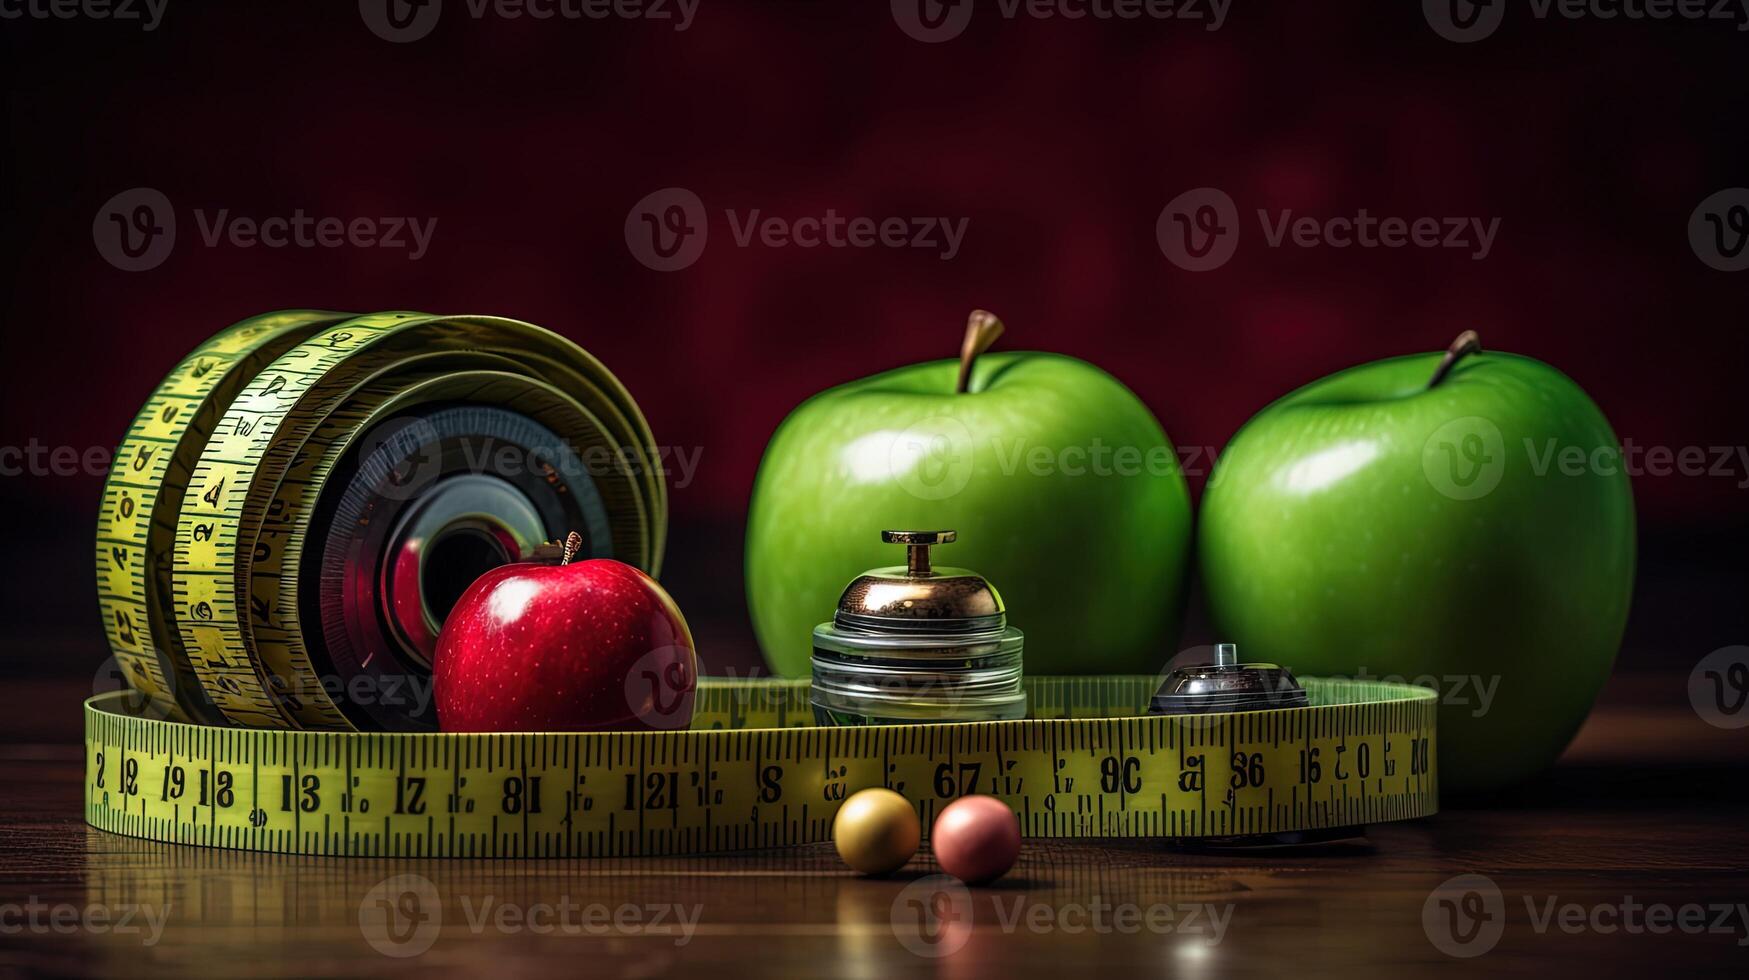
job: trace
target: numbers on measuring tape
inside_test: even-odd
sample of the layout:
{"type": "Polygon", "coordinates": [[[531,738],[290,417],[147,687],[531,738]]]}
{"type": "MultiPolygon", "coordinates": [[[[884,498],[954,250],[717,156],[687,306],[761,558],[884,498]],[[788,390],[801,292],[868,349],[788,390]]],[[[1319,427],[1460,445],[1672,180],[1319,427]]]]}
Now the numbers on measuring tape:
{"type": "Polygon", "coordinates": [[[164,767],[161,788],[160,801],[181,800],[186,787],[186,771],[181,765],[169,765],[164,767]]]}
{"type": "Polygon", "coordinates": [[[235,801],[234,776],[232,772],[225,770],[210,771],[202,769],[199,773],[199,805],[226,808],[231,807],[235,801]]]}
{"type": "Polygon", "coordinates": [[[1133,757],[1124,757],[1106,756],[1101,763],[1101,790],[1109,794],[1121,792],[1127,794],[1136,794],[1142,790],[1140,760],[1133,757]]]}
{"type": "Polygon", "coordinates": [[[281,776],[281,794],[280,811],[291,812],[295,809],[307,813],[316,811],[321,804],[320,790],[321,786],[320,777],[315,774],[306,774],[298,779],[294,790],[294,776],[290,774],[281,776]]]}
{"type": "Polygon", "coordinates": [[[418,776],[398,776],[395,782],[395,800],[394,813],[400,814],[423,815],[426,811],[426,804],[424,798],[426,778],[418,776]]]}
{"type": "Polygon", "coordinates": [[[1232,767],[1231,788],[1236,789],[1263,786],[1265,777],[1265,770],[1262,753],[1254,753],[1237,752],[1232,756],[1232,767]]]}
{"type": "Polygon", "coordinates": [[[961,762],[957,768],[957,777],[954,764],[942,763],[936,767],[934,782],[935,792],[938,797],[944,799],[973,794],[976,790],[981,764],[974,762],[961,762]]]}
{"type": "Polygon", "coordinates": [[[535,814],[541,812],[541,777],[535,776],[526,778],[513,776],[504,778],[503,785],[502,811],[507,814],[519,814],[524,813],[535,814]]]}
{"type": "Polygon", "coordinates": [[[679,773],[675,771],[661,772],[645,773],[641,781],[636,774],[628,773],[625,777],[625,810],[652,810],[675,809],[680,805],[679,782],[679,773]]]}
{"type": "Polygon", "coordinates": [[[1180,791],[1188,793],[1200,793],[1204,788],[1204,774],[1203,770],[1204,756],[1200,754],[1193,754],[1185,757],[1183,764],[1183,769],[1178,778],[1177,784],[1180,791]]]}
{"type": "Polygon", "coordinates": [[[1421,775],[1430,771],[1430,740],[1425,737],[1411,739],[1410,747],[1411,775],[1421,775]]]}
{"type": "MultiPolygon", "coordinates": [[[[929,726],[927,738],[913,728],[722,729],[732,710],[731,686],[750,694],[741,715],[767,722],[807,688],[792,682],[705,682],[699,689],[699,730],[655,733],[432,735],[276,733],[269,739],[236,740],[115,713],[122,696],[104,694],[87,707],[87,817],[96,826],[160,839],[297,853],[448,856],[591,855],[704,852],[824,840],[837,807],[861,788],[886,787],[909,799],[927,821],[949,802],[974,793],[994,795],[1014,808],[1026,836],[1214,837],[1349,826],[1426,815],[1437,809],[1435,694],[1424,689],[1308,679],[1308,689],[1330,702],[1286,711],[1265,725],[1257,719],[1093,718],[929,726]]],[[[1127,698],[1108,689],[1121,680],[1081,681],[1082,696],[1121,706],[1127,698]]]]}
{"type": "Polygon", "coordinates": [[[760,803],[770,804],[779,802],[783,797],[782,782],[784,771],[781,766],[773,764],[765,766],[760,770],[758,792],[760,803]]]}
{"type": "MultiPolygon", "coordinates": [[[[1371,749],[1369,744],[1363,741],[1353,749],[1353,764],[1355,768],[1352,774],[1364,779],[1371,775],[1371,749]]],[[[1346,780],[1352,777],[1347,757],[1350,750],[1346,745],[1339,745],[1336,750],[1335,763],[1335,774],[1338,779],[1346,780]]]]}

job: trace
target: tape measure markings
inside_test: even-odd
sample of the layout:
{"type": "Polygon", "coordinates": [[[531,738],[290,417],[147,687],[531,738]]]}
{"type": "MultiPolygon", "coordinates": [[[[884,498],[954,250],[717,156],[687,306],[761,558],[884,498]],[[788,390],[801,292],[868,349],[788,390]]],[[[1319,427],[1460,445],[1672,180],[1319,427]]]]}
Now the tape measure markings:
{"type": "Polygon", "coordinates": [[[100,603],[106,633],[120,669],[131,686],[145,694],[163,717],[219,721],[180,653],[180,637],[167,627],[168,580],[150,556],[167,554],[187,474],[212,423],[259,365],[326,324],[345,318],[343,314],[296,310],[272,313],[239,322],[215,335],[181,362],[161,382],[128,429],[103,492],[97,533],[100,603]]]}
{"type": "MultiPolygon", "coordinates": [[[[574,344],[525,324],[493,318],[456,318],[396,313],[357,318],[331,327],[283,356],[246,387],[216,430],[190,480],[208,507],[183,509],[177,535],[175,584],[182,614],[179,621],[190,661],[226,715],[237,723],[262,727],[343,727],[345,718],[320,695],[288,705],[270,671],[252,653],[251,626],[242,607],[251,591],[252,539],[284,478],[321,422],[372,380],[391,378],[417,360],[462,355],[489,358],[541,371],[553,371],[588,387],[575,368],[560,368],[566,358],[580,354],[574,344]]],[[[628,559],[647,567],[654,564],[652,541],[642,536],[626,543],[628,559]]],[[[306,679],[314,673],[291,652],[292,675],[306,679]]],[[[648,466],[638,466],[641,476],[648,478],[648,466]]]]}
{"type": "MultiPolygon", "coordinates": [[[[569,857],[693,853],[826,840],[837,805],[854,789],[885,784],[911,799],[927,824],[945,803],[971,792],[995,794],[1016,809],[1027,837],[1206,837],[1331,828],[1428,815],[1437,809],[1433,692],[1410,686],[1307,679],[1313,707],[1209,716],[1032,719],[1027,721],[858,728],[711,728],[734,717],[754,726],[777,720],[768,710],[798,689],[770,691],[757,682],[704,682],[699,691],[701,728],[675,733],[530,734],[357,734],[198,728],[116,714],[117,695],[101,696],[87,706],[87,816],[95,826],[154,839],[290,853],[387,856],[569,857]],[[222,782],[231,794],[222,806],[210,790],[222,782]]],[[[1102,691],[1113,703],[1146,678],[1123,678],[1102,691]]],[[[1038,678],[1028,687],[1047,691],[1058,679],[1038,678]]],[[[1069,694],[1077,710],[1093,699],[1069,694]]]]}
{"type": "MultiPolygon", "coordinates": [[[[650,460],[656,451],[647,424],[625,390],[593,357],[565,339],[532,326],[496,317],[439,318],[407,313],[358,318],[349,314],[293,310],[242,320],[201,345],[161,382],[128,430],[105,490],[95,542],[100,607],[114,657],[129,685],[149,697],[155,716],[223,724],[227,717],[214,702],[226,702],[245,723],[329,725],[334,719],[303,708],[295,720],[263,690],[262,675],[300,674],[304,659],[277,651],[262,659],[251,638],[247,604],[254,596],[253,552],[276,530],[257,512],[282,492],[295,498],[300,489],[269,480],[270,489],[250,485],[238,520],[221,520],[213,507],[198,496],[211,489],[195,471],[205,464],[218,473],[287,471],[299,458],[300,438],[328,416],[287,406],[279,396],[287,390],[330,392],[345,389],[371,372],[333,371],[342,351],[367,346],[372,333],[414,332],[408,321],[435,323],[454,340],[448,355],[475,366],[492,365],[557,383],[541,400],[545,416],[586,417],[628,464],[632,515],[612,507],[613,536],[634,545],[622,557],[656,572],[665,535],[666,486],[650,460]],[[187,537],[180,547],[221,550],[244,561],[175,561],[179,532],[187,537]],[[198,515],[206,518],[197,543],[189,526],[198,515]],[[199,608],[208,618],[192,622],[182,612],[199,608]],[[471,339],[498,338],[497,351],[471,339]],[[261,447],[236,435],[260,435],[261,447]],[[201,593],[193,602],[178,589],[201,593]]],[[[414,337],[403,341],[410,363],[429,347],[414,337]]]]}
{"type": "Polygon", "coordinates": [[[229,720],[247,726],[282,728],[295,723],[298,713],[285,703],[249,644],[247,617],[239,609],[239,599],[249,594],[248,556],[237,548],[244,524],[259,524],[291,454],[271,452],[276,443],[300,445],[357,382],[356,375],[334,375],[331,370],[345,355],[393,333],[387,329],[425,316],[399,312],[356,317],[325,330],[284,354],[246,386],[216,426],[189,479],[190,504],[179,515],[174,558],[173,591],[180,612],[177,621],[190,662],[210,696],[229,720]],[[298,362],[314,362],[314,368],[297,369],[298,362]]]}

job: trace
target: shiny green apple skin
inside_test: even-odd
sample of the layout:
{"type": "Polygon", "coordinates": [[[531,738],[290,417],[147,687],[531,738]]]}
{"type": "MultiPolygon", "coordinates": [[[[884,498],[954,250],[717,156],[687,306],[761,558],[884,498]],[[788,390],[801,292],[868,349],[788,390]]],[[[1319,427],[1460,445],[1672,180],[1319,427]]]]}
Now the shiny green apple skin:
{"type": "Polygon", "coordinates": [[[900,368],[824,391],[798,407],[773,435],[755,479],[746,534],[746,585],[752,621],[769,667],[780,676],[806,676],[810,669],[812,629],[832,617],[844,585],[869,568],[903,564],[903,549],[880,541],[881,530],[956,530],[958,542],[936,548],[936,564],[968,568],[987,578],[1004,598],[1011,624],[1025,632],[1025,670],[1030,674],[1153,673],[1172,655],[1182,611],[1192,532],[1190,497],[1173,448],[1155,417],[1133,393],[1104,371],[1076,359],[1047,353],[1003,352],[978,357],[967,393],[955,394],[957,361],[938,361],[900,368]],[[1092,462],[1100,446],[1125,461],[1092,462]]]}
{"type": "Polygon", "coordinates": [[[1403,356],[1345,370],[1293,392],[1256,414],[1223,451],[1204,496],[1199,537],[1200,563],[1212,615],[1245,658],[1281,662],[1304,674],[1436,679],[1442,690],[1438,738],[1441,789],[1448,794],[1481,795],[1519,782],[1553,762],[1580,727],[1609,672],[1624,629],[1634,579],[1635,517],[1629,480],[1620,464],[1619,443],[1600,410],[1572,380],[1544,363],[1510,353],[1481,353],[1460,360],[1438,387],[1427,387],[1440,355],[1403,356]],[[1478,679],[1496,687],[1484,712],[1478,679]],[[1576,450],[1599,465],[1575,465],[1576,450]]]}

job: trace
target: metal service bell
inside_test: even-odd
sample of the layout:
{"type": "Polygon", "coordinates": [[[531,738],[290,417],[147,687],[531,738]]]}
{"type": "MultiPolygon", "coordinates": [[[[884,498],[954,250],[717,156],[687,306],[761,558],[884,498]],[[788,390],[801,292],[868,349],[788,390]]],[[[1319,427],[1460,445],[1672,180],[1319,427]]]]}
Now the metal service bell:
{"type": "Polygon", "coordinates": [[[907,564],[873,569],[857,577],[844,589],[832,620],[814,628],[811,699],[821,725],[896,724],[1023,719],[1027,700],[1022,685],[1023,634],[1007,624],[1006,609],[994,585],[966,569],[932,566],[930,548],[955,541],[955,531],[882,531],[883,542],[907,545],[907,564]]]}

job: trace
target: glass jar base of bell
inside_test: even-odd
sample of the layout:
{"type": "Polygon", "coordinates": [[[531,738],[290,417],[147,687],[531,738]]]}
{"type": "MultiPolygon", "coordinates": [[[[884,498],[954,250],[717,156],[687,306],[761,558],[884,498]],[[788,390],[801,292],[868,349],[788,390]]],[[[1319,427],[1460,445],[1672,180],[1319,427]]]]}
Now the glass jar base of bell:
{"type": "Polygon", "coordinates": [[[1022,684],[1022,634],[1014,627],[958,636],[878,635],[824,623],[815,630],[810,698],[820,725],[851,725],[916,724],[1018,720],[1026,717],[1027,699],[1022,684]]]}
{"type": "Polygon", "coordinates": [[[825,727],[903,725],[1018,720],[1026,718],[1027,703],[1024,693],[1017,697],[990,704],[945,706],[936,702],[904,707],[886,703],[873,706],[862,700],[854,700],[849,706],[837,699],[812,701],[816,724],[825,727]]]}

